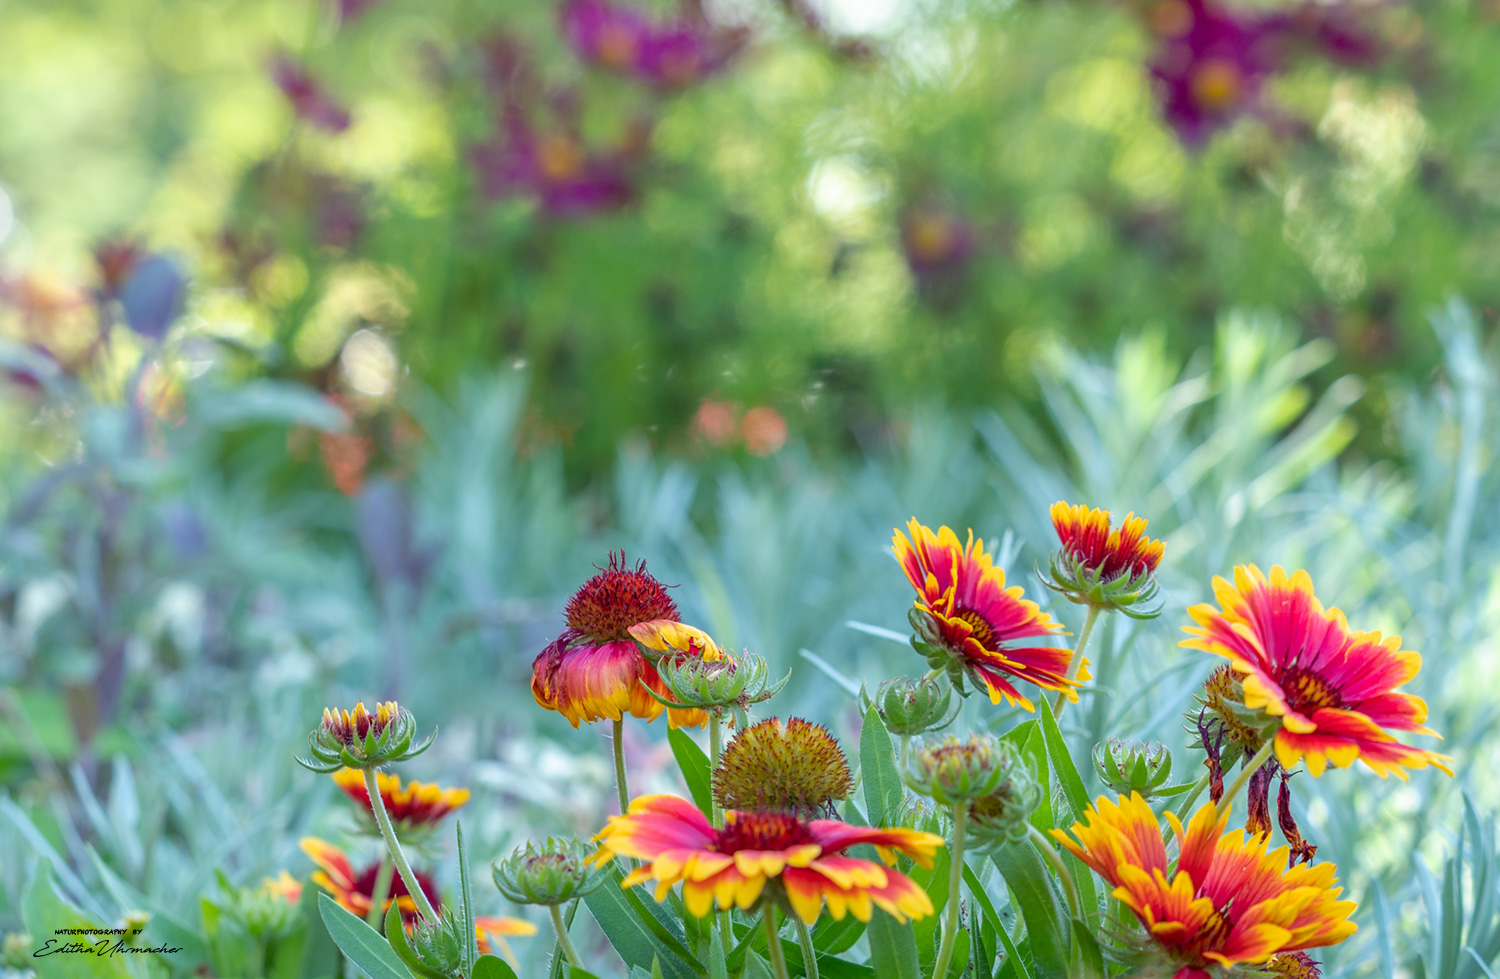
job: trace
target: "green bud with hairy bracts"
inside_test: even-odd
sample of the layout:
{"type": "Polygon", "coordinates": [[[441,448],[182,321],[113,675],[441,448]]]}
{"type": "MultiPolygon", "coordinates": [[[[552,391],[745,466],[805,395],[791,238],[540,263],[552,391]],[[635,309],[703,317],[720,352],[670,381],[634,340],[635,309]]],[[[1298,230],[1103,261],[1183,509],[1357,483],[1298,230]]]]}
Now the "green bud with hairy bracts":
{"type": "Polygon", "coordinates": [[[1095,745],[1092,755],[1095,770],[1103,784],[1122,796],[1135,792],[1146,798],[1175,793],[1171,791],[1163,791],[1172,771],[1172,757],[1170,751],[1161,743],[1114,739],[1095,745]]]}
{"type": "Polygon", "coordinates": [[[943,806],[972,801],[995,793],[1020,764],[1014,747],[988,734],[976,733],[962,740],[952,736],[919,745],[911,752],[903,777],[909,787],[943,806]]]}
{"type": "Polygon", "coordinates": [[[368,712],[360,701],[353,711],[325,708],[321,724],[309,734],[310,758],[296,757],[300,765],[320,774],[331,774],[342,768],[368,769],[408,760],[426,751],[435,739],[436,731],[420,744],[413,745],[416,723],[412,714],[392,701],[378,704],[374,712],[368,712]]]}
{"type": "Polygon", "coordinates": [[[911,736],[946,727],[956,715],[960,704],[953,696],[953,687],[934,678],[911,679],[906,677],[899,677],[879,685],[872,701],[889,732],[898,736],[911,736]]]}
{"type": "Polygon", "coordinates": [[[443,912],[437,921],[419,920],[408,935],[399,908],[393,902],[385,917],[385,935],[392,949],[414,975],[423,979],[465,979],[466,961],[476,949],[477,936],[467,931],[461,915],[443,912]]]}
{"type": "Polygon", "coordinates": [[[645,690],[655,699],[667,707],[704,709],[727,708],[742,711],[771,698],[781,690],[790,679],[790,672],[778,681],[769,682],[769,667],[764,658],[744,652],[737,657],[726,656],[716,659],[701,657],[661,657],[654,664],[669,697],[660,696],[647,685],[645,690]]]}
{"type": "Polygon", "coordinates": [[[1028,836],[1031,816],[1042,800],[1043,789],[1018,749],[1011,742],[1000,741],[996,765],[1004,774],[993,791],[970,802],[967,809],[969,836],[978,850],[988,851],[1023,840],[1028,836]]]}
{"type": "Polygon", "coordinates": [[[495,886],[505,897],[519,904],[555,906],[590,893],[599,887],[608,876],[605,868],[588,864],[584,845],[572,838],[550,837],[540,844],[529,842],[504,859],[492,862],[492,875],[495,886]]]}

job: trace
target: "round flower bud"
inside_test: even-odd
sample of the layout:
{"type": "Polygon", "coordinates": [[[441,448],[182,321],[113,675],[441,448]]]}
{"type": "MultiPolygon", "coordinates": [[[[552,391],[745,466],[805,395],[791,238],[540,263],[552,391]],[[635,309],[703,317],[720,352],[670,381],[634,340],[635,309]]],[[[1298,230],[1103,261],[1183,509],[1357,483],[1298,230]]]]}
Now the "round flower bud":
{"type": "Polygon", "coordinates": [[[466,947],[473,948],[477,936],[466,932],[460,917],[449,912],[441,913],[437,922],[419,919],[408,934],[399,911],[393,903],[387,912],[385,932],[392,949],[413,974],[424,979],[463,979],[466,947]]]}
{"type": "Polygon", "coordinates": [[[762,657],[747,653],[735,658],[725,654],[716,660],[703,657],[660,658],[655,667],[669,696],[663,698],[648,690],[655,699],[668,707],[690,707],[699,709],[726,708],[744,710],[773,696],[781,690],[790,678],[790,672],[778,682],[768,684],[769,666],[762,657]]]}
{"type": "Polygon", "coordinates": [[[492,876],[496,887],[507,898],[517,903],[555,906],[592,892],[605,880],[605,870],[589,865],[583,845],[572,838],[550,837],[539,845],[529,842],[504,859],[492,862],[492,876]]]}
{"type": "Polygon", "coordinates": [[[1171,773],[1172,758],[1169,750],[1161,743],[1111,739],[1096,745],[1092,753],[1095,770],[1104,785],[1123,796],[1135,792],[1148,799],[1167,783],[1171,773]]]}
{"type": "Polygon", "coordinates": [[[952,686],[925,677],[919,680],[899,677],[879,685],[876,692],[874,703],[889,732],[898,736],[916,735],[946,726],[954,717],[949,712],[953,703],[952,686]]]}
{"type": "Polygon", "coordinates": [[[999,743],[1000,769],[1006,773],[994,791],[970,802],[967,811],[970,835],[976,847],[984,851],[1019,842],[1028,836],[1030,817],[1042,800],[1042,787],[1012,743],[1003,741],[999,743]]]}
{"type": "Polygon", "coordinates": [[[853,778],[836,739],[823,727],[796,717],[785,720],[770,718],[741,730],[724,750],[712,780],[714,798],[724,810],[793,812],[803,815],[817,815],[829,812],[834,801],[846,798],[853,789],[853,778]]]}
{"type": "Polygon", "coordinates": [[[932,798],[941,805],[949,806],[978,799],[996,792],[1019,765],[1018,756],[1013,747],[990,735],[979,733],[962,740],[949,735],[940,741],[923,744],[911,754],[904,777],[906,782],[914,791],[932,798]]]}
{"type": "Polygon", "coordinates": [[[374,712],[367,711],[361,701],[352,711],[325,708],[321,725],[308,735],[311,758],[297,757],[297,761],[309,770],[329,775],[343,767],[364,769],[407,760],[424,752],[434,740],[436,731],[421,743],[413,746],[416,724],[412,714],[393,701],[378,704],[374,712]]]}

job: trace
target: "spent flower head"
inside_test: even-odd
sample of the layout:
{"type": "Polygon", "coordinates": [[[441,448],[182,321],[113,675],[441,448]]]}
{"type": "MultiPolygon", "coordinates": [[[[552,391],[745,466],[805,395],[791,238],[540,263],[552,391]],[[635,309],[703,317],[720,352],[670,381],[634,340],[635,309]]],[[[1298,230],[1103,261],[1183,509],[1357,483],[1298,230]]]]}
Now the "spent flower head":
{"type": "Polygon", "coordinates": [[[540,844],[529,842],[504,859],[492,862],[492,875],[495,886],[505,897],[519,904],[555,906],[590,893],[603,883],[607,875],[604,869],[587,863],[589,854],[582,843],[572,838],[550,837],[540,844]]]}
{"type": "Polygon", "coordinates": [[[1025,770],[1014,747],[989,734],[975,733],[964,739],[951,736],[921,744],[910,755],[904,776],[907,785],[920,794],[928,796],[941,805],[951,806],[961,802],[970,802],[997,793],[1006,782],[1025,770]]]}
{"type": "Polygon", "coordinates": [[[309,770],[323,774],[331,774],[342,768],[369,769],[410,759],[426,751],[432,744],[436,731],[420,744],[413,745],[416,723],[413,715],[392,700],[378,704],[374,712],[367,711],[362,701],[351,711],[325,707],[321,724],[308,735],[311,758],[298,757],[297,761],[309,770]]]}
{"type": "Polygon", "coordinates": [[[807,816],[830,812],[834,802],[847,797],[853,788],[853,778],[836,739],[823,727],[796,717],[787,719],[769,718],[740,731],[724,750],[712,780],[713,796],[724,810],[796,812],[807,816]]]}
{"type": "Polygon", "coordinates": [[[1040,576],[1044,585],[1074,602],[1106,610],[1117,610],[1138,619],[1155,618],[1161,611],[1155,572],[1165,549],[1163,544],[1144,535],[1147,519],[1128,514],[1118,529],[1112,529],[1110,512],[1058,501],[1052,508],[1051,517],[1062,547],[1051,555],[1048,574],[1040,576]]]}
{"type": "Polygon", "coordinates": [[[955,705],[952,686],[932,677],[917,679],[898,677],[880,684],[872,701],[888,731],[898,736],[911,736],[946,727],[953,720],[961,703],[955,705]]]}

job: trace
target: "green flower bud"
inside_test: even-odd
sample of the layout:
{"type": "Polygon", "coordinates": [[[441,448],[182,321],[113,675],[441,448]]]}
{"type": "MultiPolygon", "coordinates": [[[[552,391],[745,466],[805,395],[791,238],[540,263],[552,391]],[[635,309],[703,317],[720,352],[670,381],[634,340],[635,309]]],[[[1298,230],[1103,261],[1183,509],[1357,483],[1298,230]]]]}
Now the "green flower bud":
{"type": "Polygon", "coordinates": [[[1006,773],[994,791],[968,804],[969,836],[979,850],[991,850],[1022,841],[1029,835],[1030,817],[1042,800],[1043,788],[1013,743],[1001,741],[1000,746],[1001,759],[998,767],[1006,773]]]}
{"type": "Polygon", "coordinates": [[[397,906],[393,904],[388,910],[385,925],[386,936],[393,950],[411,972],[422,979],[464,979],[466,951],[475,947],[476,936],[465,929],[460,916],[444,911],[437,922],[419,919],[408,936],[397,906]]]}
{"type": "Polygon", "coordinates": [[[5,935],[3,943],[0,947],[0,961],[6,968],[18,970],[29,970],[33,963],[32,952],[35,946],[30,936],[25,933],[10,933],[5,935]]]}
{"type": "Polygon", "coordinates": [[[1095,746],[1092,755],[1095,769],[1102,783],[1122,796],[1136,791],[1144,798],[1149,798],[1168,782],[1172,767],[1171,752],[1161,743],[1110,739],[1095,746]]]}
{"type": "Polygon", "coordinates": [[[539,846],[530,842],[503,860],[492,862],[492,876],[496,887],[505,897],[519,904],[558,905],[591,892],[604,882],[606,875],[605,868],[588,864],[584,846],[575,839],[550,837],[539,846]]]}
{"type": "Polygon", "coordinates": [[[919,680],[899,677],[879,685],[873,702],[889,733],[899,736],[911,736],[947,726],[956,714],[952,686],[925,677],[919,680]]]}
{"type": "Polygon", "coordinates": [[[412,714],[391,700],[377,705],[376,712],[368,712],[360,701],[353,711],[325,708],[321,725],[308,735],[311,758],[296,757],[299,764],[317,773],[330,774],[344,767],[359,769],[373,768],[410,759],[426,751],[434,740],[436,732],[418,745],[413,746],[416,724],[412,714]]]}
{"type": "Polygon", "coordinates": [[[790,678],[790,672],[778,682],[769,683],[769,666],[762,657],[747,653],[735,658],[727,656],[716,659],[701,657],[662,657],[655,662],[658,673],[671,698],[660,697],[648,687],[646,691],[665,706],[703,709],[722,708],[747,709],[752,705],[769,699],[781,690],[790,678]]]}
{"type": "Polygon", "coordinates": [[[1013,747],[988,734],[974,734],[964,741],[950,735],[938,742],[923,744],[912,752],[904,777],[907,784],[915,791],[945,806],[975,800],[995,793],[1018,765],[1018,756],[1013,747]]]}

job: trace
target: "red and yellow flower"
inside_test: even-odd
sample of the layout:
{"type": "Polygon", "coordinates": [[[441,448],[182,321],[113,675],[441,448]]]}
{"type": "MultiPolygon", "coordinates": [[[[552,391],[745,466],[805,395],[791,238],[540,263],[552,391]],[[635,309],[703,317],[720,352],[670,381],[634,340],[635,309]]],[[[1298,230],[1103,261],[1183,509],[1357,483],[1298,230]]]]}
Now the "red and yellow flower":
{"type": "MultiPolygon", "coordinates": [[[[424,826],[436,823],[449,813],[463,806],[470,798],[470,790],[466,788],[446,788],[413,780],[404,787],[399,776],[378,771],[377,776],[378,790],[387,813],[394,822],[410,827],[424,826]]],[[[370,797],[361,771],[345,768],[331,776],[340,789],[366,812],[372,812],[370,797]]]]}
{"type": "Polygon", "coordinates": [[[1052,835],[1114,888],[1113,895],[1134,913],[1159,951],[1166,953],[1177,968],[1176,979],[1207,979],[1206,968],[1266,963],[1273,956],[1336,944],[1353,934],[1357,926],[1348,919],[1356,904],[1339,900],[1335,866],[1327,863],[1284,869],[1286,849],[1267,853],[1268,837],[1247,838],[1240,829],[1226,835],[1228,813],[1218,819],[1212,802],[1200,807],[1185,830],[1173,812],[1165,814],[1178,843],[1179,857],[1172,872],[1158,818],[1139,793],[1112,803],[1101,796],[1069,833],[1052,829],[1052,835]]]}
{"type": "MultiPolygon", "coordinates": [[[[373,894],[379,872],[379,862],[372,863],[357,872],[344,852],[330,843],[314,837],[305,837],[300,842],[301,847],[319,868],[310,879],[330,894],[339,905],[362,919],[368,916],[374,900],[373,894]]],[[[481,952],[489,953],[492,940],[510,958],[514,958],[504,937],[536,934],[536,926],[524,920],[498,916],[475,917],[476,939],[481,952]]],[[[409,933],[420,919],[417,907],[400,874],[392,874],[388,894],[382,905],[382,911],[387,911],[394,902],[409,933]]],[[[418,883],[435,910],[441,910],[441,898],[436,882],[424,872],[415,871],[418,883]]]]}
{"type": "Polygon", "coordinates": [[[1051,556],[1049,574],[1042,579],[1046,585],[1076,603],[1120,611],[1137,618],[1154,618],[1161,606],[1154,602],[1158,590],[1154,575],[1164,553],[1164,543],[1145,536],[1147,520],[1128,513],[1120,527],[1113,529],[1110,512],[1060,501],[1051,508],[1051,518],[1062,548],[1051,556]]]}
{"type": "Polygon", "coordinates": [[[897,853],[908,855],[922,867],[930,867],[943,838],[916,830],[855,827],[835,820],[805,820],[789,813],[728,811],[723,830],[716,830],[700,810],[684,799],[668,795],[652,795],[635,798],[627,815],[613,817],[596,838],[601,848],[591,860],[602,865],[617,855],[642,860],[645,864],[624,877],[622,887],[656,880],[656,899],[663,900],[672,886],[681,881],[683,901],[689,912],[702,918],[715,906],[753,911],[766,898],[783,905],[809,925],[817,920],[825,903],[837,920],[851,913],[859,920],[868,921],[877,906],[902,923],[934,913],[928,895],[906,876],[877,862],[845,856],[844,851],[858,844],[872,844],[888,866],[895,863],[897,853]]]}
{"type": "Polygon", "coordinates": [[[1071,653],[1065,648],[1016,644],[1062,632],[1062,626],[1024,597],[1021,586],[1007,587],[1005,574],[970,531],[967,544],[961,544],[954,531],[945,526],[935,533],[914,519],[909,522],[910,539],[897,529],[893,538],[893,550],[918,595],[912,615],[920,647],[933,667],[946,669],[960,690],[963,675],[987,691],[993,704],[1004,700],[1034,711],[1031,700],[1021,695],[1009,680],[1021,679],[1048,690],[1065,691],[1070,700],[1077,701],[1076,685],[1089,677],[1085,662],[1076,681],[1067,677],[1071,653]]]}
{"type": "Polygon", "coordinates": [[[628,568],[622,554],[611,553],[608,566],[583,584],[566,607],[567,628],[533,662],[532,692],[539,706],[562,713],[574,726],[601,719],[618,720],[628,714],[651,722],[666,709],[671,728],[700,726],[708,720],[704,711],[668,709],[643,688],[643,682],[660,695],[669,697],[652,661],[641,651],[636,639],[667,656],[715,659],[725,655],[705,633],[677,621],[678,611],[665,586],[646,571],[644,562],[628,568]]]}
{"type": "Polygon", "coordinates": [[[1449,756],[1399,743],[1390,731],[1437,735],[1424,725],[1428,711],[1423,699],[1394,690],[1419,673],[1421,654],[1401,648],[1400,637],[1351,630],[1339,609],[1324,609],[1305,570],[1288,576],[1282,568],[1273,566],[1269,581],[1255,565],[1236,567],[1233,584],[1216,576],[1213,587],[1219,606],[1203,603],[1188,610],[1197,626],[1183,629],[1193,637],[1180,644],[1225,657],[1242,688],[1244,708],[1261,713],[1275,724],[1275,753],[1283,768],[1289,769],[1305,758],[1309,773],[1319,777],[1329,763],[1346,768],[1358,758],[1382,777],[1393,774],[1406,779],[1406,769],[1433,766],[1451,774],[1449,756]]]}

